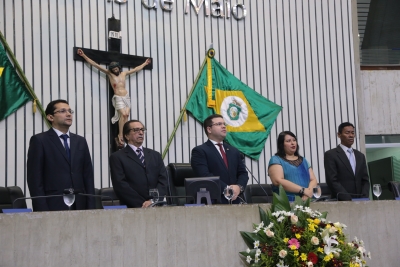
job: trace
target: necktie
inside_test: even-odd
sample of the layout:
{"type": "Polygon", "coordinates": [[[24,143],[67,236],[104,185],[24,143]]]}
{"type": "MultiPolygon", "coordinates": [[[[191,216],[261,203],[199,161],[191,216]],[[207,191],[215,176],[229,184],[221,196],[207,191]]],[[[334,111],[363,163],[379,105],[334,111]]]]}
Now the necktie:
{"type": "Polygon", "coordinates": [[[144,167],[145,167],[145,164],[144,155],[141,149],[139,147],[136,151],[138,156],[144,167]]]}
{"type": "Polygon", "coordinates": [[[347,150],[349,154],[349,158],[350,164],[353,170],[354,175],[355,173],[355,160],[353,154],[353,150],[351,149],[349,149],[347,150]]]}
{"type": "Polygon", "coordinates": [[[221,153],[223,160],[227,168],[228,168],[228,163],[226,154],[222,146],[222,143],[217,143],[217,144],[219,147],[219,149],[221,153]]]}
{"type": "Polygon", "coordinates": [[[71,160],[70,149],[67,141],[69,137],[67,134],[63,134],[59,136],[63,139],[64,142],[64,145],[68,159],[71,160]]]}

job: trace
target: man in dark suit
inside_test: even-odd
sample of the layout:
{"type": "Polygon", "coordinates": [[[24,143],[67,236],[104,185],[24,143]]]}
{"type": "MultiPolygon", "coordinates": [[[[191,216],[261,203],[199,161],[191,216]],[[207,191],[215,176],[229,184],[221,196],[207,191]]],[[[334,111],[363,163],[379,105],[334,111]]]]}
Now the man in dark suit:
{"type": "Polygon", "coordinates": [[[121,204],[125,204],[130,208],[146,208],[152,204],[153,200],[149,194],[149,189],[158,189],[160,198],[166,195],[167,181],[167,175],[165,166],[160,153],[142,146],[144,139],[144,133],[146,130],[143,124],[137,120],[130,120],[123,125],[123,135],[124,141],[128,144],[125,148],[113,153],[110,157],[111,177],[115,193],[119,197],[121,204]]]}
{"type": "MultiPolygon", "coordinates": [[[[94,194],[94,185],[93,168],[91,158],[86,140],[80,136],[72,133],[68,130],[73,121],[72,117],[74,112],[70,108],[68,102],[64,100],[55,100],[49,103],[45,111],[48,120],[53,127],[46,132],[31,136],[28,153],[27,168],[27,180],[30,193],[32,197],[39,196],[58,195],[63,194],[65,189],[73,188],[77,192],[89,194],[94,194]]],[[[64,202],[62,197],[49,197],[47,198],[40,198],[32,200],[34,211],[46,211],[67,210],[68,206],[64,202]]],[[[76,195],[74,204],[71,209],[95,209],[95,201],[93,197],[87,197],[76,195]]]]}
{"type": "MultiPolygon", "coordinates": [[[[249,178],[244,164],[242,160],[240,152],[235,148],[223,142],[226,136],[226,125],[222,116],[218,114],[214,114],[205,119],[203,126],[205,132],[209,140],[205,143],[192,149],[191,165],[197,176],[202,177],[219,176],[221,185],[221,194],[223,193],[223,189],[229,186],[233,191],[233,203],[239,203],[238,195],[243,192],[247,184],[249,178]]],[[[229,203],[222,195],[221,199],[223,203],[229,203]]]]}
{"type": "Polygon", "coordinates": [[[342,143],[337,147],[326,152],[324,156],[324,161],[326,181],[332,193],[332,198],[338,198],[338,200],[344,200],[348,201],[352,199],[352,195],[354,198],[369,197],[369,178],[367,169],[365,156],[360,152],[351,148],[354,142],[355,131],[354,130],[354,125],[348,122],[346,122],[339,125],[338,130],[338,136],[342,143]]]}

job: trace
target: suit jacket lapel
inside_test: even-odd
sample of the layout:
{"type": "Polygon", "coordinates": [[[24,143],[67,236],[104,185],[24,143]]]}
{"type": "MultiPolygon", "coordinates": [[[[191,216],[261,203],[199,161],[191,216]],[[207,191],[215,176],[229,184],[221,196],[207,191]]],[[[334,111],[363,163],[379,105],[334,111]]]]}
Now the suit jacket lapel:
{"type": "Polygon", "coordinates": [[[352,168],[350,164],[350,162],[346,154],[343,149],[342,149],[339,144],[339,146],[335,149],[337,150],[339,159],[341,160],[348,169],[350,173],[354,175],[353,169],[352,168]]]}
{"type": "MultiPolygon", "coordinates": [[[[60,140],[60,138],[55,131],[54,131],[52,127],[48,132],[50,141],[54,143],[54,144],[60,152],[61,154],[70,165],[70,162],[67,156],[66,151],[60,140]]],[[[72,140],[70,140],[71,145],[72,144],[72,140]]],[[[72,159],[72,154],[71,157],[72,159]]]]}
{"type": "Polygon", "coordinates": [[[78,140],[77,135],[74,134],[70,132],[70,148],[71,158],[71,162],[72,164],[72,160],[76,157],[74,157],[76,154],[78,149],[78,145],[77,140],[78,140]]]}
{"type": "Polygon", "coordinates": [[[357,152],[359,151],[353,150],[354,152],[356,164],[355,175],[357,175],[357,174],[360,170],[362,159],[363,155],[360,153],[357,152]]]}

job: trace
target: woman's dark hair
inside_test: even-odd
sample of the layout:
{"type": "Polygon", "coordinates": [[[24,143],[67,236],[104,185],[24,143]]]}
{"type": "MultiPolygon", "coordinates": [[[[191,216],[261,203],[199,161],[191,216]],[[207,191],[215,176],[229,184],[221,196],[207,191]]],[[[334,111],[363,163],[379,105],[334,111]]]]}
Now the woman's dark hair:
{"type": "Polygon", "coordinates": [[[283,131],[278,135],[277,144],[278,150],[276,154],[275,155],[285,158],[286,154],[284,150],[284,144],[285,136],[288,135],[294,137],[297,143],[297,147],[295,152],[294,155],[296,156],[300,156],[298,150],[299,152],[299,146],[297,140],[297,138],[294,133],[293,133],[289,131],[283,131]]]}

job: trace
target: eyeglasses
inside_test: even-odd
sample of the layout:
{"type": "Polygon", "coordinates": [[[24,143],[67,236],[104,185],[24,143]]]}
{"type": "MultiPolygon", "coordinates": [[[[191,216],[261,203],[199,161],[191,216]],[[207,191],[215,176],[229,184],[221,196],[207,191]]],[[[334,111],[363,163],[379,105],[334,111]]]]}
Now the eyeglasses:
{"type": "Polygon", "coordinates": [[[223,122],[218,122],[220,123],[215,123],[210,125],[209,127],[216,126],[226,126],[224,127],[228,126],[228,124],[223,122]]]}
{"type": "Polygon", "coordinates": [[[146,132],[147,129],[145,128],[133,128],[129,130],[132,131],[135,133],[142,131],[143,133],[146,132]]]}
{"type": "Polygon", "coordinates": [[[60,109],[62,110],[55,111],[54,110],[53,115],[57,113],[64,114],[67,112],[71,113],[69,114],[74,114],[74,111],[71,109],[60,109]]]}

